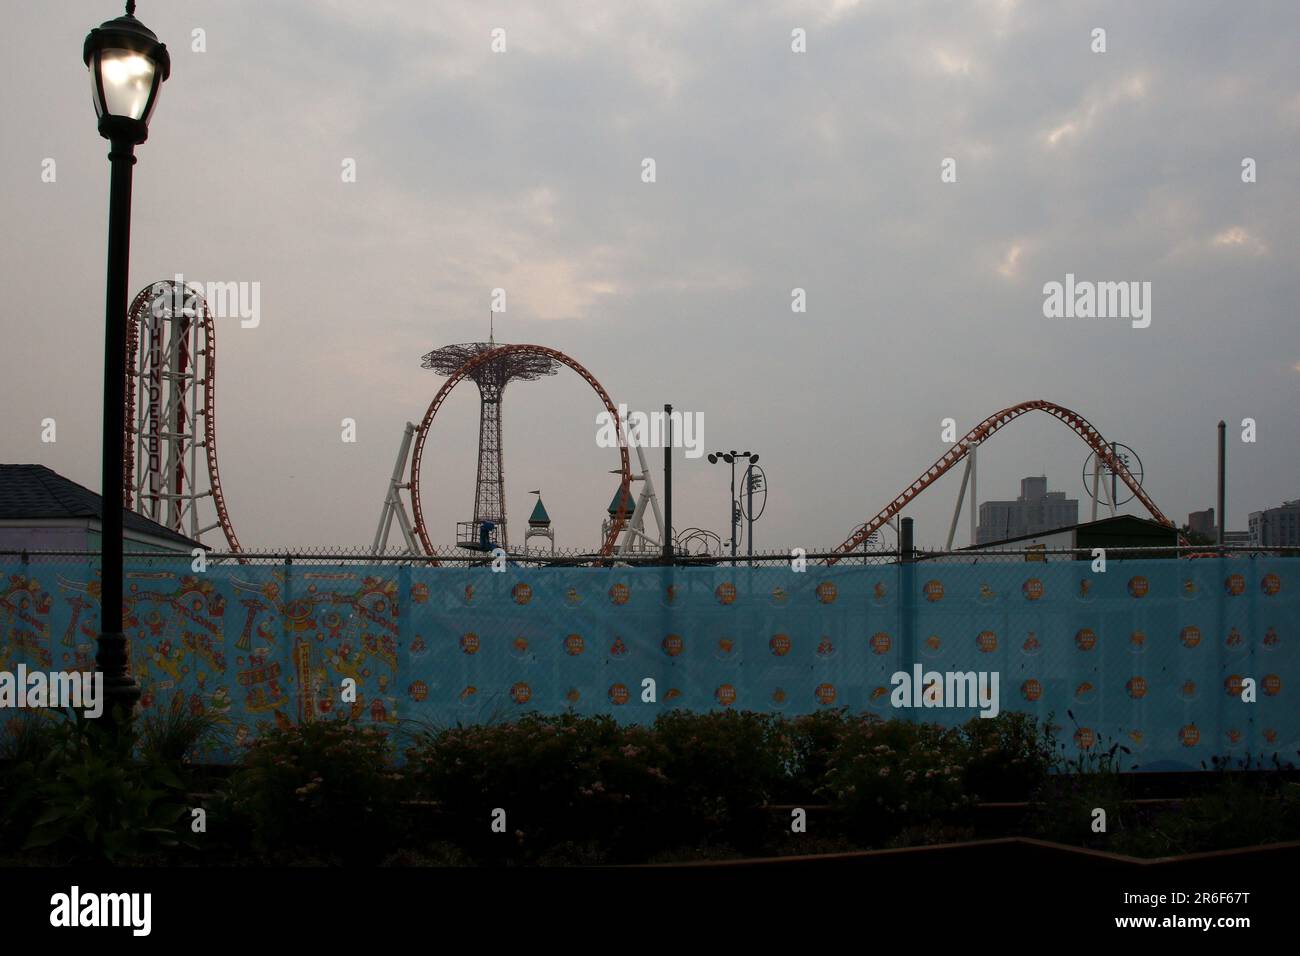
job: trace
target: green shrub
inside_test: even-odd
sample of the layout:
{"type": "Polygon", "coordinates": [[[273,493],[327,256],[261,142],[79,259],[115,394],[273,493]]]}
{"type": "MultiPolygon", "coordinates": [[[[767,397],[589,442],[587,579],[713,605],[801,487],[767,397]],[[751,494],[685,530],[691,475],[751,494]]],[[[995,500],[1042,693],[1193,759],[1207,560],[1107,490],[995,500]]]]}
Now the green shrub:
{"type": "Polygon", "coordinates": [[[670,837],[685,845],[724,843],[745,851],[756,848],[769,816],[762,808],[789,791],[789,770],[795,762],[793,737],[785,720],[773,715],[731,710],[699,713],[677,710],[658,716],[652,728],[653,738],[665,753],[663,768],[669,786],[663,808],[670,837]]]}
{"type": "Polygon", "coordinates": [[[230,845],[238,851],[252,850],[276,861],[305,854],[319,860],[352,863],[373,863],[386,856],[397,833],[403,775],[396,769],[387,732],[344,719],[328,719],[267,731],[250,747],[217,804],[218,817],[230,845]]]}
{"type": "Polygon", "coordinates": [[[973,717],[958,732],[959,742],[964,751],[963,785],[967,793],[982,801],[1027,801],[1045,782],[1057,758],[1053,740],[1034,717],[1020,713],[1003,713],[993,718],[973,717]]]}
{"type": "Polygon", "coordinates": [[[143,763],[132,759],[137,740],[133,732],[114,733],[107,725],[75,714],[59,714],[57,718],[22,728],[11,745],[16,755],[5,771],[4,835],[8,848],[64,862],[102,861],[117,862],[157,856],[187,840],[188,799],[186,782],[173,768],[161,763],[143,763]]]}
{"type": "Polygon", "coordinates": [[[528,714],[510,723],[456,727],[427,733],[408,750],[408,766],[419,795],[436,802],[451,832],[470,851],[486,859],[531,862],[546,854],[573,862],[634,859],[655,841],[667,784],[664,768],[666,754],[647,727],[621,725],[608,716],[583,717],[571,713],[551,716],[528,714]],[[506,833],[494,832],[490,826],[495,809],[505,810],[506,833]]]}
{"type": "Polygon", "coordinates": [[[916,824],[959,818],[972,800],[962,787],[962,743],[960,732],[929,724],[898,720],[882,721],[870,714],[849,719],[826,776],[825,791],[839,810],[847,833],[876,847],[888,838],[916,824]]]}

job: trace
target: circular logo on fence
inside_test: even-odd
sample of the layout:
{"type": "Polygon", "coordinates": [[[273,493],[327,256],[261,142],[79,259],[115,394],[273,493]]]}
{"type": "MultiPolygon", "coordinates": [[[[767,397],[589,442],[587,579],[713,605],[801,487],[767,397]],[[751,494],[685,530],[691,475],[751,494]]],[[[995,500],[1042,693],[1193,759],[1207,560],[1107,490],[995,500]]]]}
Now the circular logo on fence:
{"type": "Polygon", "coordinates": [[[725,582],[718,585],[715,591],[715,596],[720,603],[725,606],[733,604],[736,600],[737,594],[736,588],[734,584],[729,582],[725,582]]]}
{"type": "Polygon", "coordinates": [[[735,703],[737,696],[736,688],[732,685],[728,684],[721,684],[715,691],[715,698],[723,707],[728,707],[735,703]]]}
{"type": "Polygon", "coordinates": [[[1093,630],[1085,627],[1079,630],[1074,637],[1075,643],[1079,650],[1084,651],[1089,651],[1093,649],[1097,642],[1097,636],[1093,630]]]}
{"type": "Polygon", "coordinates": [[[1272,573],[1268,573],[1263,576],[1260,583],[1261,589],[1264,594],[1271,597],[1279,593],[1281,588],[1281,581],[1278,575],[1272,573]]]}
{"type": "Polygon", "coordinates": [[[682,691],[677,688],[670,688],[664,695],[663,700],[667,702],[679,699],[682,695],[682,691]]]}
{"type": "Polygon", "coordinates": [[[1043,688],[1041,682],[1036,679],[1031,678],[1024,681],[1021,686],[1020,691],[1025,700],[1031,702],[1035,702],[1042,698],[1043,688]]]}
{"type": "Polygon", "coordinates": [[[621,705],[626,704],[630,696],[630,692],[627,686],[621,683],[615,683],[608,689],[608,698],[610,702],[616,705],[621,705]]]}
{"type": "Polygon", "coordinates": [[[529,643],[526,637],[518,636],[511,641],[511,652],[514,657],[521,658],[528,654],[529,648],[529,643]]]}
{"type": "Polygon", "coordinates": [[[979,651],[986,653],[990,653],[996,651],[998,646],[998,640],[996,634],[988,630],[980,632],[977,636],[976,641],[979,651]]]}
{"type": "Polygon", "coordinates": [[[1229,697],[1240,697],[1242,692],[1242,679],[1241,675],[1234,674],[1228,676],[1224,682],[1226,692],[1229,697]]]}
{"type": "Polygon", "coordinates": [[[473,654],[477,653],[480,647],[480,642],[477,634],[472,632],[464,634],[460,639],[459,643],[461,650],[466,654],[473,654]]]}
{"type": "Polygon", "coordinates": [[[674,657],[679,656],[684,650],[684,639],[678,635],[669,633],[663,640],[661,644],[662,649],[667,656],[674,657]]]}
{"type": "Polygon", "coordinates": [[[836,690],[833,684],[829,683],[822,683],[815,688],[815,696],[818,702],[823,705],[827,705],[831,704],[835,701],[837,694],[836,690]]]}
{"type": "Polygon", "coordinates": [[[788,695],[784,688],[778,687],[771,692],[771,700],[773,707],[780,709],[784,708],[788,702],[788,695]]]}
{"type": "Polygon", "coordinates": [[[1230,728],[1224,732],[1224,741],[1226,746],[1230,748],[1234,748],[1239,747],[1244,738],[1243,732],[1238,728],[1230,728]]]}
{"type": "Polygon", "coordinates": [[[567,635],[564,639],[563,644],[566,653],[570,656],[577,656],[583,653],[585,646],[584,639],[577,633],[567,635]]]}
{"type": "Polygon", "coordinates": [[[1145,576],[1137,575],[1129,579],[1127,586],[1128,591],[1131,596],[1136,599],[1144,598],[1149,593],[1149,581],[1145,576]]]}
{"type": "Polygon", "coordinates": [[[890,695],[890,689],[882,685],[878,685],[871,690],[868,696],[868,705],[873,708],[882,708],[889,699],[890,695]]]}
{"type": "Polygon", "coordinates": [[[1266,742],[1270,745],[1275,745],[1278,738],[1278,731],[1274,728],[1266,728],[1261,732],[1266,742]]]}
{"type": "Polygon", "coordinates": [[[575,687],[571,687],[565,692],[564,697],[569,704],[575,704],[579,702],[581,695],[579,689],[575,687]]]}
{"type": "Polygon", "coordinates": [[[610,648],[609,652],[611,657],[620,658],[628,655],[629,649],[621,637],[616,637],[610,648]]]}
{"type": "Polygon", "coordinates": [[[1199,743],[1200,737],[1200,732],[1194,723],[1182,727],[1179,731],[1179,738],[1184,747],[1192,747],[1199,743]]]}
{"type": "Polygon", "coordinates": [[[517,682],[511,688],[510,695],[516,704],[522,704],[528,702],[531,697],[531,688],[526,682],[517,682]]]}
{"type": "Polygon", "coordinates": [[[1126,691],[1131,698],[1137,700],[1145,697],[1148,689],[1148,685],[1146,679],[1141,676],[1133,676],[1125,684],[1126,691]]]}
{"type": "Polygon", "coordinates": [[[942,600],[944,596],[944,587],[941,581],[933,579],[926,582],[923,586],[923,593],[927,601],[932,602],[938,602],[942,600]]]}
{"type": "Polygon", "coordinates": [[[820,640],[816,649],[816,655],[824,659],[831,657],[835,654],[835,648],[831,639],[827,636],[823,635],[820,640]]]}
{"type": "Polygon", "coordinates": [[[1027,635],[1026,640],[1022,643],[1021,652],[1027,656],[1035,656],[1041,651],[1041,643],[1037,637],[1035,632],[1030,631],[1027,635]]]}
{"type": "Polygon", "coordinates": [[[780,657],[786,656],[790,651],[792,646],[792,642],[788,635],[781,633],[773,636],[769,641],[769,646],[773,655],[780,657]]]}
{"type": "Polygon", "coordinates": [[[1129,642],[1129,648],[1132,653],[1141,653],[1145,650],[1146,644],[1146,633],[1140,630],[1136,630],[1130,633],[1129,642]]]}
{"type": "Polygon", "coordinates": [[[1245,578],[1240,574],[1235,573],[1228,576],[1225,580],[1225,591],[1230,596],[1239,596],[1243,594],[1245,590],[1245,578]]]}
{"type": "Polygon", "coordinates": [[[630,598],[630,589],[627,584],[617,583],[610,587],[609,592],[609,596],[613,604],[620,606],[627,604],[630,598]]]}
{"type": "Polygon", "coordinates": [[[1197,686],[1195,681],[1188,679],[1183,682],[1179,689],[1179,694],[1184,700],[1191,701],[1195,699],[1197,695],[1197,686]]]}
{"type": "Polygon", "coordinates": [[[427,603],[429,596],[429,589],[427,584],[421,583],[416,583],[411,586],[411,598],[414,603],[420,604],[427,603]]]}
{"type": "Polygon", "coordinates": [[[1192,624],[1183,628],[1180,632],[1180,640],[1183,645],[1189,649],[1198,646],[1201,641],[1201,630],[1192,624]]]}
{"type": "Polygon", "coordinates": [[[924,655],[932,658],[937,656],[941,653],[942,647],[942,639],[937,635],[931,635],[922,642],[921,650],[924,655]]]}
{"type": "Polygon", "coordinates": [[[1230,650],[1239,650],[1244,648],[1245,641],[1239,630],[1233,626],[1225,638],[1225,647],[1230,650]]]}
{"type": "Polygon", "coordinates": [[[874,602],[878,605],[886,603],[889,596],[889,591],[887,585],[883,582],[876,582],[873,586],[872,592],[874,602]]]}
{"type": "Polygon", "coordinates": [[[733,638],[724,636],[718,639],[715,653],[715,657],[720,660],[728,660],[732,659],[736,646],[736,642],[733,638]]]}
{"type": "Polygon", "coordinates": [[[566,589],[564,598],[566,603],[571,606],[576,606],[581,604],[583,600],[582,596],[577,587],[571,586],[566,589]]]}
{"type": "Polygon", "coordinates": [[[873,652],[878,655],[883,655],[889,652],[892,645],[892,641],[889,635],[884,632],[878,632],[870,638],[870,646],[873,652]]]}
{"type": "Polygon", "coordinates": [[[783,606],[787,604],[788,600],[788,594],[784,587],[777,586],[772,589],[771,596],[771,603],[776,606],[783,606]]]}
{"type": "Polygon", "coordinates": [[[1095,699],[1096,695],[1096,686],[1089,682],[1083,681],[1075,688],[1074,695],[1075,700],[1079,703],[1088,703],[1095,699]]]}
{"type": "Polygon", "coordinates": [[[1041,599],[1044,593],[1044,586],[1042,580],[1035,578],[1030,578],[1023,583],[1022,588],[1022,593],[1027,600],[1037,600],[1041,599]]]}
{"type": "Polygon", "coordinates": [[[831,582],[821,582],[816,589],[816,594],[820,602],[824,604],[828,604],[833,603],[836,599],[838,592],[837,586],[831,582]]]}
{"type": "Polygon", "coordinates": [[[1080,727],[1075,732],[1073,736],[1074,741],[1080,750],[1088,750],[1095,744],[1096,740],[1095,734],[1090,728],[1084,727],[1080,727]]]}
{"type": "Polygon", "coordinates": [[[1262,685],[1265,694],[1270,697],[1278,695],[1280,693],[1282,681],[1278,675],[1270,673],[1263,678],[1262,685]]]}
{"type": "Polygon", "coordinates": [[[1265,649],[1272,650],[1279,646],[1280,639],[1275,627],[1268,627],[1262,640],[1262,644],[1265,649]]]}
{"type": "Polygon", "coordinates": [[[428,693],[428,686],[424,681],[417,680],[408,687],[408,693],[411,699],[418,703],[427,699],[428,693]]]}
{"type": "Polygon", "coordinates": [[[526,605],[531,601],[532,595],[531,585],[521,582],[514,585],[511,592],[514,601],[520,605],[526,605]]]}

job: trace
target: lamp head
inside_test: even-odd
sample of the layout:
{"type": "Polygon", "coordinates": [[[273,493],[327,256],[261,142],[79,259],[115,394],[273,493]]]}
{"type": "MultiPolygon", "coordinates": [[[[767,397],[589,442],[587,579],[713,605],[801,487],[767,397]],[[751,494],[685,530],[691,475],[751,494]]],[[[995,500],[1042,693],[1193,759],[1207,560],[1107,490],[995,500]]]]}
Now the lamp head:
{"type": "Polygon", "coordinates": [[[161,85],[170,75],[170,55],[155,34],[134,17],[135,0],[129,0],[124,15],[108,21],[90,31],[83,46],[83,59],[91,74],[92,87],[100,134],[111,140],[125,140],[133,144],[143,143],[147,139],[149,122],[159,94],[161,85]]]}

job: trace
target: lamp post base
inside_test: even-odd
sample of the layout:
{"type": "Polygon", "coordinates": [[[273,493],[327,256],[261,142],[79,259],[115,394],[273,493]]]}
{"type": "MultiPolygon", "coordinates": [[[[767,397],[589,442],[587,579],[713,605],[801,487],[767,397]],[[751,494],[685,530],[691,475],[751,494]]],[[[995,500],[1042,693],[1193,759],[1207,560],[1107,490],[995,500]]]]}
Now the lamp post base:
{"type": "Polygon", "coordinates": [[[120,632],[101,632],[97,639],[96,671],[104,674],[103,720],[114,730],[130,728],[135,708],[141,697],[141,689],[128,669],[126,636],[120,632]]]}

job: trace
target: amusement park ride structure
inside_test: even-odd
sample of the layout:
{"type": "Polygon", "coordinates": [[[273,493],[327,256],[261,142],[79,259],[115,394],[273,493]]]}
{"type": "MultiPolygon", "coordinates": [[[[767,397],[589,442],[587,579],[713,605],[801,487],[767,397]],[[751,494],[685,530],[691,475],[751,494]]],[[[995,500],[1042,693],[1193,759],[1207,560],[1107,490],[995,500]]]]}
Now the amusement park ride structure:
{"type": "Polygon", "coordinates": [[[231,552],[241,550],[227,511],[219,475],[216,439],[215,388],[216,343],[213,319],[202,295],[193,287],[169,280],[153,283],[137,294],[129,309],[126,335],[128,362],[125,385],[124,506],[204,544],[204,536],[219,528],[231,552]]]}
{"type": "MultiPolygon", "coordinates": [[[[126,335],[129,361],[125,391],[124,502],[127,507],[204,544],[204,536],[220,528],[231,553],[242,551],[226,507],[218,469],[215,405],[216,346],[213,319],[205,300],[194,287],[166,280],[142,289],[131,304],[126,335]]],[[[623,434],[618,409],[594,375],[567,354],[538,344],[497,345],[490,335],[489,342],[446,347],[426,354],[423,365],[448,375],[418,426],[407,421],[372,547],[374,554],[386,550],[393,522],[397,521],[407,553],[434,558],[435,551],[422,508],[420,467],[432,423],[451,390],[466,378],[476,382],[481,396],[479,461],[473,522],[459,523],[457,543],[478,550],[508,548],[501,448],[501,397],[510,379],[533,380],[567,366],[589,384],[623,434]],[[409,515],[401,493],[409,495],[409,515]],[[489,525],[486,544],[480,530],[489,525]]],[[[1007,407],[979,423],[869,521],[859,524],[826,561],[830,565],[860,548],[871,549],[884,525],[895,529],[900,512],[960,461],[966,462],[947,542],[951,546],[968,487],[972,543],[975,539],[977,449],[1006,424],[1031,411],[1043,411],[1068,426],[1090,449],[1094,517],[1105,484],[1108,508],[1115,514],[1117,479],[1163,525],[1175,527],[1148,496],[1128,466],[1125,446],[1111,444],[1080,414],[1042,399],[1007,407]]],[[[599,558],[660,552],[666,526],[643,448],[635,446],[639,474],[630,469],[629,443],[620,444],[616,504],[604,526],[599,558]],[[635,505],[631,505],[631,482],[642,483],[635,505]],[[646,515],[653,515],[657,536],[646,529],[646,515]]],[[[714,553],[717,535],[693,527],[673,537],[677,553],[714,553]]]]}
{"type": "MultiPolygon", "coordinates": [[[[896,516],[914,499],[964,458],[967,463],[948,540],[950,546],[969,478],[972,538],[974,544],[976,515],[975,456],[977,448],[1002,427],[1029,411],[1041,410],[1065,424],[1091,448],[1097,462],[1094,469],[1100,469],[1103,463],[1109,473],[1123,481],[1156,521],[1169,527],[1175,526],[1155,505],[1114,449],[1086,419],[1071,410],[1044,400],[1035,400],[1006,408],[987,418],[960,439],[926,471],[875,516],[863,524],[834,550],[834,556],[826,559],[826,564],[833,564],[856,549],[874,533],[896,516]]],[[[1094,481],[1094,515],[1097,489],[1094,481]]]]}

